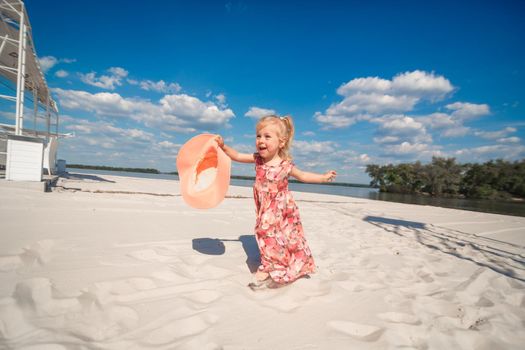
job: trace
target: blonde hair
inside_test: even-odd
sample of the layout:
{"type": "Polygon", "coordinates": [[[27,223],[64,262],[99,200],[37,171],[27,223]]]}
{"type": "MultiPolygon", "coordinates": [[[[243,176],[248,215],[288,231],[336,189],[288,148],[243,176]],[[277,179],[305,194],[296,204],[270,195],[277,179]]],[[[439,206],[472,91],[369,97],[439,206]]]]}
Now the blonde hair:
{"type": "Polygon", "coordinates": [[[278,130],[278,136],[280,141],[284,142],[284,146],[279,149],[279,155],[281,159],[288,160],[292,159],[290,152],[290,150],[294,134],[294,127],[292,117],[288,116],[280,117],[276,115],[268,115],[260,118],[256,126],[256,130],[257,132],[261,129],[270,124],[276,125],[278,130]]]}

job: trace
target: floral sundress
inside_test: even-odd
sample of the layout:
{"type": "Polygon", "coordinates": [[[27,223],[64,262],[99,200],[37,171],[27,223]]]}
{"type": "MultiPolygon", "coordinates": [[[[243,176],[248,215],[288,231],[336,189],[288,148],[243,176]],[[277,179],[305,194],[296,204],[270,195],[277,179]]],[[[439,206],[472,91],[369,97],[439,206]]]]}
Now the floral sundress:
{"type": "Polygon", "coordinates": [[[315,264],[309,247],[305,239],[298,208],[288,188],[288,176],[294,165],[290,160],[284,160],[279,164],[274,166],[266,165],[261,157],[256,153],[254,153],[256,176],[253,190],[256,209],[256,217],[255,234],[261,257],[260,271],[267,272],[276,283],[289,283],[305,275],[315,272],[315,264]]]}

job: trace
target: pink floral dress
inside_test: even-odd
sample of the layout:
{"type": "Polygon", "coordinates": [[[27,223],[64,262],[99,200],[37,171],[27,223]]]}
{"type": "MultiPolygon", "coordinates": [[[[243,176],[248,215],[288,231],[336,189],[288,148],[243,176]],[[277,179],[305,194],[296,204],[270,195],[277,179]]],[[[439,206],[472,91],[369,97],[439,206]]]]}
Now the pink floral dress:
{"type": "Polygon", "coordinates": [[[298,208],[288,188],[288,176],[294,165],[292,161],[284,160],[278,165],[272,166],[264,164],[263,160],[256,152],[254,155],[255,161],[256,179],[254,185],[254,195],[256,210],[256,218],[255,233],[261,257],[261,265],[258,270],[269,273],[271,278],[277,283],[289,283],[307,274],[315,272],[315,264],[311,252],[304,236],[303,228],[300,219],[298,208]]]}

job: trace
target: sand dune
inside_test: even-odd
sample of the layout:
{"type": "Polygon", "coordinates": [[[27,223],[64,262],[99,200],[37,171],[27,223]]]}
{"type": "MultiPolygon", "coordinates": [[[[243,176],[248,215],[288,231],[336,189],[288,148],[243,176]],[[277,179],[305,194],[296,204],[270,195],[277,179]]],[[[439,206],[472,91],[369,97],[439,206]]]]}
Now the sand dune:
{"type": "Polygon", "coordinates": [[[295,193],[308,239],[318,266],[318,273],[284,288],[254,292],[247,287],[258,264],[258,250],[253,236],[254,208],[250,188],[231,187],[228,197],[219,207],[209,210],[194,210],[183,203],[176,181],[72,174],[62,179],[52,193],[36,193],[0,185],[1,244],[0,249],[0,349],[295,349],[521,349],[525,340],[525,218],[307,193],[295,193]]]}

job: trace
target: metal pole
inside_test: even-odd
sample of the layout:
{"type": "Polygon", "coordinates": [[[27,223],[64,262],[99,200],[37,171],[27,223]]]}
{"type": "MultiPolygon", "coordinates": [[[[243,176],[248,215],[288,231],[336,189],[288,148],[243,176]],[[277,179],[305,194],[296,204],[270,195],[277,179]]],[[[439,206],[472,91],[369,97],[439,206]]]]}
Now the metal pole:
{"type": "Polygon", "coordinates": [[[34,108],[34,131],[36,137],[37,135],[37,123],[38,105],[38,87],[35,85],[33,85],[33,90],[34,108]]]}
{"type": "Polygon", "coordinates": [[[0,54],[2,53],[6,43],[9,38],[9,36],[7,33],[5,37],[3,37],[4,41],[3,39],[1,46],[0,47],[0,54]]]}
{"type": "Polygon", "coordinates": [[[18,63],[17,81],[16,108],[16,120],[15,135],[22,135],[23,125],[24,94],[25,88],[25,55],[26,37],[25,14],[24,5],[25,4],[21,3],[20,15],[19,38],[18,63]]]}
{"type": "Polygon", "coordinates": [[[50,133],[51,120],[49,108],[50,101],[49,90],[46,96],[46,123],[48,138],[50,133]]]}

